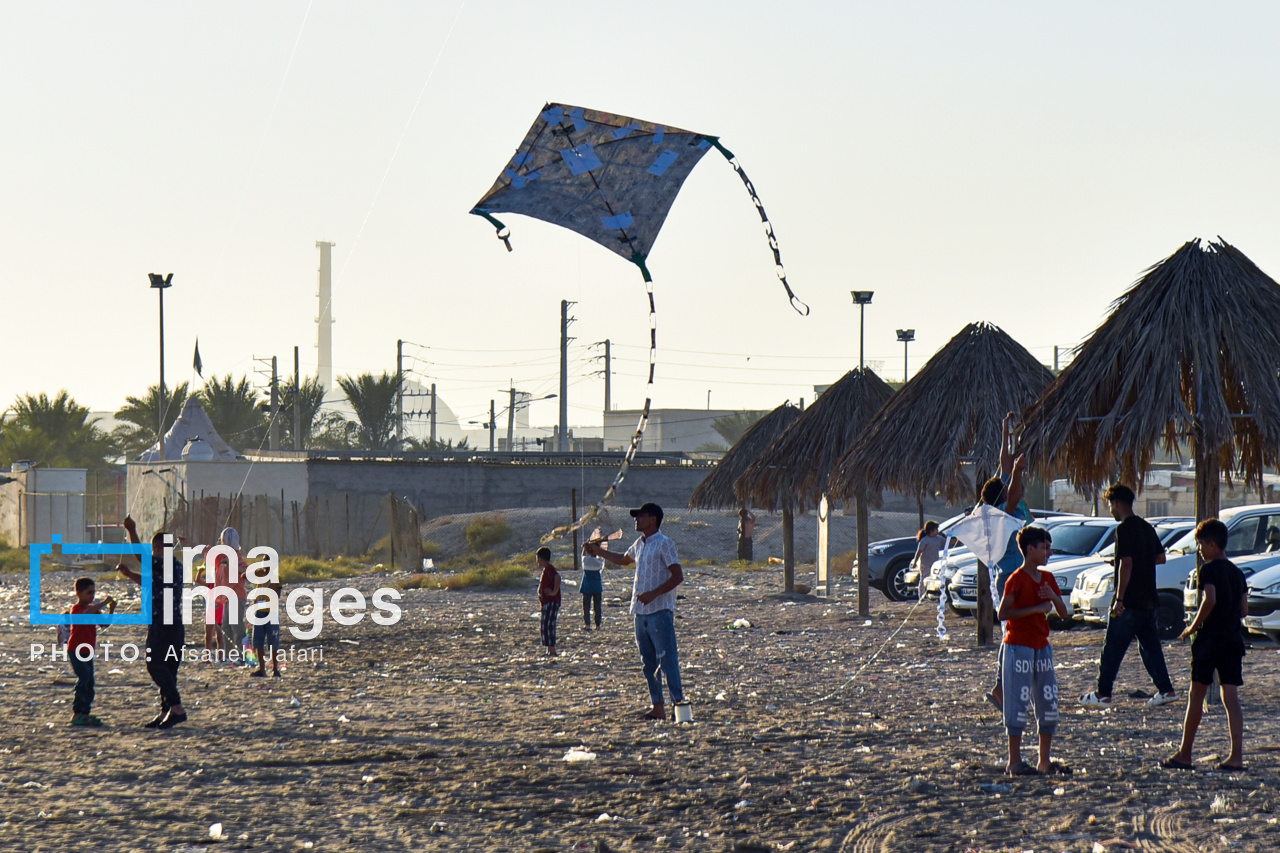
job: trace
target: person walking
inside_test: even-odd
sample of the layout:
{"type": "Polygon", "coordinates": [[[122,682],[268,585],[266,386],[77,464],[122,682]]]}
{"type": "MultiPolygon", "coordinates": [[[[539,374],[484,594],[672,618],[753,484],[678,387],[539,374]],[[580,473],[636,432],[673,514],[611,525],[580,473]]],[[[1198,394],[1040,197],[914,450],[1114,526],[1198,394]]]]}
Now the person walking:
{"type": "Polygon", "coordinates": [[[1156,566],[1166,561],[1163,545],[1153,527],[1133,512],[1134,491],[1124,484],[1115,483],[1104,494],[1113,517],[1120,522],[1115,534],[1115,552],[1114,597],[1103,649],[1101,653],[1095,690],[1081,696],[1079,703],[1087,707],[1111,708],[1114,682],[1124,657],[1135,638],[1139,641],[1140,658],[1158,690],[1145,704],[1154,707],[1176,702],[1178,697],[1169,674],[1160,641],[1156,618],[1159,601],[1156,583],[1156,566]]]}
{"type": "Polygon", "coordinates": [[[635,529],[641,535],[623,555],[602,549],[599,544],[587,543],[587,554],[619,566],[635,566],[631,613],[635,619],[636,640],[652,704],[651,710],[642,715],[642,719],[665,720],[666,716],[662,682],[664,678],[672,703],[678,705],[684,702],[674,621],[677,588],[683,581],[683,573],[675,543],[659,531],[664,512],[656,503],[648,502],[629,512],[635,520],[635,529]]]}

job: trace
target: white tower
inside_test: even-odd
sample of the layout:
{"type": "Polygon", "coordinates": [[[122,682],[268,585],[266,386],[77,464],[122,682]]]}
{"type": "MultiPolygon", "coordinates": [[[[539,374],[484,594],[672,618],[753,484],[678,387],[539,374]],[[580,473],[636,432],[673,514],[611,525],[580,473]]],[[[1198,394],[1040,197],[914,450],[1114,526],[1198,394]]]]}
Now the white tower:
{"type": "Polygon", "coordinates": [[[333,387],[332,327],[333,323],[332,302],[331,250],[335,243],[317,240],[316,245],[320,250],[319,282],[318,289],[319,306],[317,347],[318,353],[318,378],[321,389],[327,392],[333,387]]]}

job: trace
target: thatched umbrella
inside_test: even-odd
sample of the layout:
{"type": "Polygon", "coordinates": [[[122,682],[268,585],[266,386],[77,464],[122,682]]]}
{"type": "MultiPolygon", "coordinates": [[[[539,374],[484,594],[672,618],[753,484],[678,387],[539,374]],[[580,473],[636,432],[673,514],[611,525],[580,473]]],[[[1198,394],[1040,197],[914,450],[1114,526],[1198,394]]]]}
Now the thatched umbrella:
{"type": "Polygon", "coordinates": [[[1260,485],[1263,468],[1280,462],[1280,287],[1238,250],[1225,243],[1194,240],[1151,268],[1113,304],[1111,314],[1080,347],[1076,357],[1024,416],[1022,443],[1034,468],[1064,473],[1088,492],[1117,476],[1140,488],[1158,446],[1176,455],[1181,441],[1190,440],[1196,462],[1197,519],[1217,515],[1219,474],[1223,468],[1243,474],[1246,484],[1260,485]]]}
{"type": "MultiPolygon", "coordinates": [[[[892,389],[871,370],[860,368],[851,371],[824,392],[744,473],[735,484],[735,492],[739,498],[772,511],[790,506],[801,512],[819,505],[823,496],[828,493],[830,476],[838,459],[848,450],[861,430],[893,394],[892,389]]],[[[857,533],[860,567],[859,604],[860,614],[869,612],[866,546],[867,527],[866,502],[862,494],[856,497],[857,533]]]]}
{"type": "MultiPolygon", "coordinates": [[[[951,504],[973,502],[978,484],[971,472],[995,472],[999,468],[1002,421],[1008,412],[1019,412],[1036,399],[1053,380],[1052,372],[1001,329],[987,322],[971,323],[951,339],[873,418],[852,448],[838,464],[832,478],[832,493],[846,499],[860,492],[874,497],[886,489],[908,494],[940,494],[951,504]]],[[[978,643],[985,646],[991,639],[990,599],[987,573],[979,572],[978,643]]],[[[894,580],[885,578],[886,592],[894,580]]]]}
{"type": "Polygon", "coordinates": [[[832,494],[849,499],[860,489],[873,496],[887,489],[906,494],[939,494],[952,504],[973,502],[978,485],[972,472],[995,472],[1000,458],[1001,423],[1007,412],[1022,412],[1053,381],[1053,373],[999,327],[979,321],[960,330],[872,419],[851,450],[839,461],[832,478],[832,494]]]}
{"type": "MultiPolygon", "coordinates": [[[[734,490],[734,483],[785,429],[800,416],[801,410],[787,402],[781,405],[751,426],[729,450],[705,479],[693,490],[688,506],[693,509],[723,509],[745,506],[738,498],[734,490]]],[[[789,592],[794,591],[794,543],[793,528],[791,507],[783,507],[784,539],[784,589],[789,592]]]]}

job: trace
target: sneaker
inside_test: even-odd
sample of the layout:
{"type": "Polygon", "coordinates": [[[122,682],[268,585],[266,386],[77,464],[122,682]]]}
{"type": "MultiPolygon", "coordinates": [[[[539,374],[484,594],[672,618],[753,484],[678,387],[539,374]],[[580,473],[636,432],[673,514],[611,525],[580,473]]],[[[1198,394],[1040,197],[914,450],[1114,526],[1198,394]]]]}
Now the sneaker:
{"type": "Polygon", "coordinates": [[[1146,705],[1153,708],[1177,702],[1179,698],[1175,691],[1163,694],[1156,694],[1146,701],[1146,705]]]}
{"type": "Polygon", "coordinates": [[[1109,696],[1101,697],[1092,691],[1080,697],[1078,704],[1088,707],[1103,708],[1112,708],[1112,698],[1109,696]]]}
{"type": "Polygon", "coordinates": [[[78,714],[72,717],[71,726],[76,726],[99,727],[103,725],[103,721],[99,718],[93,715],[87,714],[78,714]]]}

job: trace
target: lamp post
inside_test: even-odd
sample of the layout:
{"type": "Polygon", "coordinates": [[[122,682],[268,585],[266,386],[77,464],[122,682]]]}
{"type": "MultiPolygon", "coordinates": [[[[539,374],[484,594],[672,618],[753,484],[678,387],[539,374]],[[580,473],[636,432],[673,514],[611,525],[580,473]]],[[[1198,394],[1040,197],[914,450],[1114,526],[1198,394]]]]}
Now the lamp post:
{"type": "Polygon", "coordinates": [[[150,288],[158,290],[159,300],[159,366],[160,370],[158,408],[158,457],[160,461],[164,460],[164,450],[165,392],[164,365],[164,326],[163,295],[164,289],[171,288],[172,272],[165,277],[155,273],[149,273],[150,288]]]}
{"type": "Polygon", "coordinates": [[[900,329],[896,331],[898,341],[903,342],[904,346],[904,386],[908,378],[908,346],[909,342],[913,341],[915,336],[915,329],[900,329]]]}
{"type": "Polygon", "coordinates": [[[864,345],[865,329],[865,306],[871,303],[873,295],[873,291],[851,291],[854,303],[860,307],[860,329],[859,352],[859,365],[860,369],[865,369],[864,345]]]}

